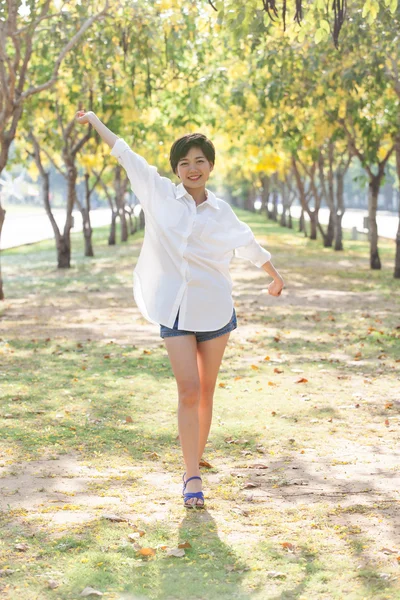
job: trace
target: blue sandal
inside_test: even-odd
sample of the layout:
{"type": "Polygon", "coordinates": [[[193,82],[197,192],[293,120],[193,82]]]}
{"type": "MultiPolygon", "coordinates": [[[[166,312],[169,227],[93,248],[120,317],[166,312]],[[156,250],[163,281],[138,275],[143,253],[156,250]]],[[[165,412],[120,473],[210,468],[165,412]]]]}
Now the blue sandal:
{"type": "Polygon", "coordinates": [[[184,484],[182,494],[184,497],[184,507],[189,508],[204,508],[204,499],[204,495],[202,491],[196,492],[185,492],[186,486],[189,481],[193,479],[199,479],[202,481],[201,477],[198,476],[190,477],[186,482],[183,475],[183,480],[184,484]],[[202,500],[203,504],[197,504],[187,503],[187,501],[192,498],[196,498],[202,500]]]}

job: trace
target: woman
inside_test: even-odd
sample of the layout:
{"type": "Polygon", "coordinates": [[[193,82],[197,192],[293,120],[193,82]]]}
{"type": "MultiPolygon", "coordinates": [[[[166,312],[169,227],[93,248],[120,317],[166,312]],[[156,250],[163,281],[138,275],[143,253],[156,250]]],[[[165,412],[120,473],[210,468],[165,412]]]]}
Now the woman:
{"type": "Polygon", "coordinates": [[[170,162],[172,170],[181,180],[178,186],[168,178],[160,176],[155,167],[151,166],[105,126],[93,112],[77,111],[76,118],[80,124],[90,123],[112,150],[111,155],[115,156],[126,170],[132,189],[139,200],[144,211],[146,224],[143,245],[134,273],[134,295],[138,308],[146,319],[160,326],[160,335],[164,340],[178,388],[178,429],[186,471],[183,477],[184,507],[204,508],[204,500],[199,465],[209,434],[212,418],[213,397],[219,369],[230,332],[237,328],[236,315],[232,299],[232,283],[229,272],[229,264],[234,255],[250,260],[253,264],[264,269],[273,279],[268,288],[269,295],[280,296],[283,286],[283,280],[270,261],[271,254],[259,245],[248,225],[238,219],[228,203],[218,198],[205,186],[215,163],[215,150],[212,142],[200,133],[188,134],[175,141],[170,150],[170,162]]]}

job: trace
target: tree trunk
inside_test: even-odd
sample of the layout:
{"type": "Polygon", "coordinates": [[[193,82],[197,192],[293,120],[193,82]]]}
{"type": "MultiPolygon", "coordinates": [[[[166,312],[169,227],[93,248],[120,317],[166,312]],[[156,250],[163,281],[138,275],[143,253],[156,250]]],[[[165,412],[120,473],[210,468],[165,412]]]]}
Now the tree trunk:
{"type": "Polygon", "coordinates": [[[317,218],[318,214],[315,210],[311,212],[310,211],[309,217],[310,215],[310,239],[312,240],[316,240],[317,238],[317,218]]]}
{"type": "Polygon", "coordinates": [[[382,176],[379,171],[378,174],[371,177],[369,183],[368,206],[368,219],[370,239],[370,268],[377,270],[381,269],[381,263],[378,250],[378,234],[376,217],[379,191],[382,176]]]}
{"type": "Polygon", "coordinates": [[[84,244],[85,248],[84,255],[87,257],[93,257],[94,255],[92,243],[92,229],[90,219],[90,213],[87,208],[83,208],[81,212],[83,222],[83,226],[84,244]]]}
{"type": "Polygon", "coordinates": [[[76,203],[76,190],[77,170],[73,162],[68,159],[64,158],[67,165],[67,211],[66,220],[63,233],[57,241],[58,263],[58,268],[70,268],[71,252],[70,232],[73,225],[72,211],[76,203]]]}
{"type": "MultiPolygon", "coordinates": [[[[398,227],[396,237],[396,246],[395,261],[394,278],[400,278],[400,187],[399,185],[398,198],[398,212],[399,216],[398,227]]],[[[396,145],[395,149],[396,155],[396,162],[397,172],[399,184],[400,184],[400,134],[396,140],[396,145]]]]}
{"type": "Polygon", "coordinates": [[[336,215],[335,232],[335,245],[334,247],[335,251],[343,251],[343,237],[342,222],[343,214],[338,212],[336,215]]]}
{"type": "Polygon", "coordinates": [[[282,213],[280,219],[280,225],[284,227],[288,226],[287,225],[286,215],[287,207],[287,192],[285,182],[282,182],[280,186],[281,195],[282,203],[282,213]]]}
{"type": "Polygon", "coordinates": [[[289,206],[288,213],[288,227],[289,229],[293,229],[292,217],[290,208],[289,206]]]}
{"type": "Polygon", "coordinates": [[[335,216],[333,211],[331,210],[329,214],[329,217],[327,231],[324,237],[324,247],[332,247],[334,238],[335,236],[335,216]]]}
{"type": "Polygon", "coordinates": [[[397,232],[396,237],[396,246],[395,263],[394,278],[400,278],[400,197],[399,200],[399,219],[397,232]]]}
{"type": "Polygon", "coordinates": [[[58,268],[70,268],[71,248],[69,231],[68,234],[64,234],[59,236],[59,237],[56,241],[57,252],[58,268]]]}
{"type": "Polygon", "coordinates": [[[108,245],[115,245],[116,243],[116,221],[118,216],[118,212],[113,210],[112,211],[112,215],[110,227],[110,231],[108,241],[108,245]]]}
{"type": "Polygon", "coordinates": [[[90,212],[91,208],[90,199],[91,192],[89,186],[89,175],[86,171],[85,176],[85,197],[86,207],[81,211],[83,222],[83,232],[84,236],[85,250],[84,255],[88,257],[93,257],[94,255],[92,241],[92,230],[90,218],[90,212]]]}
{"type": "Polygon", "coordinates": [[[335,245],[334,247],[335,251],[343,251],[343,240],[342,221],[345,210],[344,203],[344,176],[348,167],[344,170],[339,168],[336,173],[336,179],[337,183],[336,190],[336,201],[337,209],[336,207],[335,236],[335,245]]]}
{"type": "Polygon", "coordinates": [[[128,239],[128,229],[125,211],[125,200],[124,196],[126,187],[122,182],[121,177],[122,169],[120,165],[115,166],[115,189],[116,195],[115,199],[120,219],[121,227],[121,242],[126,242],[128,239]]]}
{"type": "Polygon", "coordinates": [[[262,186],[262,190],[261,195],[262,203],[261,212],[265,212],[265,213],[268,219],[268,204],[270,192],[270,184],[269,179],[266,175],[262,175],[260,178],[262,186]]]}
{"type": "MultiPolygon", "coordinates": [[[[6,212],[4,208],[3,208],[0,203],[0,241],[1,239],[1,234],[5,217],[6,212]]],[[[4,298],[3,283],[2,279],[1,268],[1,262],[0,264],[0,301],[5,299],[4,298]]]]}
{"type": "Polygon", "coordinates": [[[275,181],[275,185],[273,193],[273,203],[272,218],[276,223],[278,220],[278,190],[276,186],[277,185],[275,181]]]}
{"type": "Polygon", "coordinates": [[[140,229],[144,229],[145,225],[145,215],[143,210],[141,210],[139,218],[140,228],[140,229]]]}
{"type": "Polygon", "coordinates": [[[136,218],[134,219],[132,218],[133,212],[133,210],[131,209],[128,215],[129,219],[129,224],[130,226],[129,231],[130,235],[134,235],[136,233],[137,229],[136,218]]]}
{"type": "Polygon", "coordinates": [[[304,232],[305,230],[305,222],[304,215],[304,211],[302,208],[299,221],[299,227],[298,231],[300,232],[304,232]]]}
{"type": "MultiPolygon", "coordinates": [[[[14,121],[7,135],[1,130],[0,137],[0,176],[7,165],[7,163],[9,152],[10,147],[16,132],[16,124],[19,118],[22,113],[22,107],[17,109],[17,119],[14,127],[14,121]]],[[[1,234],[6,214],[6,210],[2,206],[0,197],[0,242],[1,240],[1,234]]],[[[0,301],[5,299],[5,295],[4,297],[3,283],[1,271],[1,262],[0,264],[0,301]]]]}

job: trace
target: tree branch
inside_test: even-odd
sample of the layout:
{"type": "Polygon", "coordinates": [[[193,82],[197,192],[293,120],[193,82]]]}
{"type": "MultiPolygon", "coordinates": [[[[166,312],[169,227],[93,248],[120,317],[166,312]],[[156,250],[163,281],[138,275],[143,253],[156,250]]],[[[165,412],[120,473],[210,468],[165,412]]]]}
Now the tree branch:
{"type": "Polygon", "coordinates": [[[58,73],[61,63],[67,54],[80,39],[86,31],[92,24],[106,13],[108,9],[108,0],[106,2],[104,9],[86,20],[79,30],[65,46],[56,60],[52,76],[47,82],[35,87],[31,87],[23,93],[17,101],[17,103],[21,103],[27,98],[32,95],[49,88],[57,81],[58,73]]]}

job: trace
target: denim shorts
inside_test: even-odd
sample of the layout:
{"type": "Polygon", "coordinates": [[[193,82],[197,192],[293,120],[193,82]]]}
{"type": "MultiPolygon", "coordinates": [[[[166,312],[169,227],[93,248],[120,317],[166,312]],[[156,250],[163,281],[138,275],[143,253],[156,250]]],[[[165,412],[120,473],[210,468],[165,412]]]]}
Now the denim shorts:
{"type": "Polygon", "coordinates": [[[231,319],[225,326],[218,330],[211,331],[207,331],[195,332],[184,330],[178,330],[178,324],[179,310],[173,327],[172,329],[160,324],[160,334],[161,338],[177,336],[195,334],[197,342],[207,341],[225,334],[232,331],[237,328],[237,322],[236,313],[234,307],[233,312],[231,319]]]}

